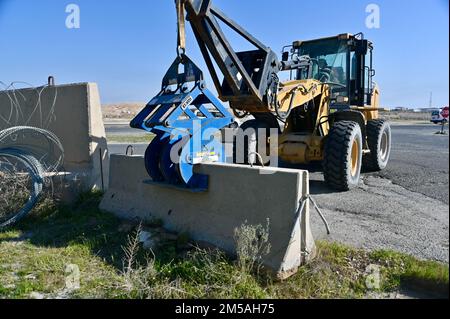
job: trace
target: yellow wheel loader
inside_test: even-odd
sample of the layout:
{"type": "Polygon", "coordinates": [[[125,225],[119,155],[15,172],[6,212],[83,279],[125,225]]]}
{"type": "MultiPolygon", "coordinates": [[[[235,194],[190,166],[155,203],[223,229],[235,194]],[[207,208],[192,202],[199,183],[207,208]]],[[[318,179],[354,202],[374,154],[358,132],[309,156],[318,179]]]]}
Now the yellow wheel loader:
{"type": "MultiPolygon", "coordinates": [[[[388,163],[391,147],[391,132],[389,123],[379,118],[379,91],[373,80],[375,73],[372,63],[373,44],[360,33],[355,35],[347,34],[308,41],[296,41],[283,49],[281,59],[270,49],[227,16],[209,0],[176,0],[178,20],[178,64],[184,64],[184,73],[172,76],[169,84],[177,84],[181,95],[180,106],[184,112],[191,104],[196,104],[192,96],[186,93],[185,83],[180,84],[179,79],[195,78],[194,67],[186,55],[185,36],[185,20],[189,21],[221,101],[228,102],[236,117],[246,120],[235,140],[242,140],[239,134],[243,134],[244,145],[241,151],[236,143],[234,161],[239,164],[267,164],[270,158],[267,154],[277,151],[279,159],[292,164],[306,164],[319,161],[323,163],[325,182],[337,190],[348,190],[358,185],[362,168],[373,171],[384,169],[388,163]],[[237,53],[226,38],[225,27],[250,43],[255,49],[237,53]],[[274,133],[278,134],[278,144],[273,147],[274,133]]],[[[133,127],[141,128],[146,116],[154,108],[150,108],[133,127]]],[[[161,130],[174,129],[166,121],[158,121],[161,130]]],[[[155,147],[150,149],[153,158],[158,158],[155,147]]],[[[206,110],[197,98],[198,110],[206,110]]],[[[178,110],[168,106],[166,111],[178,110]]],[[[162,167],[154,160],[154,167],[162,167]]],[[[166,97],[166,86],[161,96],[166,97]]],[[[202,119],[208,123],[209,115],[202,119]]],[[[150,128],[155,126],[148,120],[150,128]]],[[[166,113],[160,112],[167,119],[166,113]]]]}
{"type": "Polygon", "coordinates": [[[297,69],[292,76],[292,80],[280,84],[277,106],[268,108],[286,118],[283,132],[279,141],[279,156],[288,163],[305,164],[316,161],[322,161],[325,180],[332,187],[339,190],[348,190],[358,184],[362,167],[368,171],[377,171],[385,168],[389,160],[391,145],[391,131],[389,123],[379,118],[379,90],[372,80],[375,73],[372,64],[373,45],[360,34],[355,35],[343,34],[338,36],[308,41],[295,41],[290,50],[283,53],[283,60],[294,59],[303,59],[306,67],[297,69]]]}

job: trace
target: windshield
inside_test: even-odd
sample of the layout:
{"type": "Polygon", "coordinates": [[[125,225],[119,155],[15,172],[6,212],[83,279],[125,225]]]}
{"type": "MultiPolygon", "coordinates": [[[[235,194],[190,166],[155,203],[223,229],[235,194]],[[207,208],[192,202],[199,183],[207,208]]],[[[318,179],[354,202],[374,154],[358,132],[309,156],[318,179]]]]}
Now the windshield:
{"type": "MultiPolygon", "coordinates": [[[[347,72],[347,44],[346,40],[330,39],[324,40],[303,43],[298,52],[299,56],[307,55],[312,59],[313,65],[312,78],[328,84],[332,87],[334,93],[339,93],[341,95],[347,96],[347,85],[348,81],[347,72]]],[[[302,79],[302,75],[299,74],[299,79],[302,79]]]]}

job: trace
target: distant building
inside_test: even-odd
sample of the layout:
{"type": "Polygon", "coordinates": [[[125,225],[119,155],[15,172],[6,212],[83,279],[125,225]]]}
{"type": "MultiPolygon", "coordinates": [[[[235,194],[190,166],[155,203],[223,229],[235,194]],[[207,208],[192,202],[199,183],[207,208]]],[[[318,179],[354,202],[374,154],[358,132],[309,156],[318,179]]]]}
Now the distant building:
{"type": "Polygon", "coordinates": [[[410,109],[406,107],[397,107],[393,109],[393,111],[400,112],[405,112],[410,111],[410,109]]]}
{"type": "Polygon", "coordinates": [[[433,108],[428,107],[424,108],[416,108],[400,107],[396,107],[391,109],[392,112],[405,112],[424,113],[431,113],[435,111],[439,111],[441,109],[432,107],[433,108]]]}
{"type": "Polygon", "coordinates": [[[436,111],[440,111],[440,109],[438,108],[419,108],[421,109],[417,109],[417,112],[424,113],[431,113],[436,111]]]}

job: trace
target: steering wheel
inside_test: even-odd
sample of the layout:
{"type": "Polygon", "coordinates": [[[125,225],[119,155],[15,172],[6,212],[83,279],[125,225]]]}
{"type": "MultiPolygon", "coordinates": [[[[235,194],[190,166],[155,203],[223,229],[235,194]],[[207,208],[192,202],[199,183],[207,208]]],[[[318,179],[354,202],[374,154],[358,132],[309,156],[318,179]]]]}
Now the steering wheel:
{"type": "Polygon", "coordinates": [[[331,79],[331,68],[325,67],[326,68],[321,68],[319,72],[319,78],[318,80],[325,83],[330,81],[331,79]]]}

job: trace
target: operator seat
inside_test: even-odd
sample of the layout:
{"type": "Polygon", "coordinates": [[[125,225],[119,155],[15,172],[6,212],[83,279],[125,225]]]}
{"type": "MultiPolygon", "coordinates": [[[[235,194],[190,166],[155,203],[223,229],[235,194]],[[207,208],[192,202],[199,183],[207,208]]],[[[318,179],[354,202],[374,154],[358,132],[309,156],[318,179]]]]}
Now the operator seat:
{"type": "Polygon", "coordinates": [[[324,59],[319,59],[318,61],[319,71],[317,80],[318,80],[323,83],[329,82],[331,79],[331,74],[332,70],[330,66],[329,68],[327,61],[324,59]]]}

